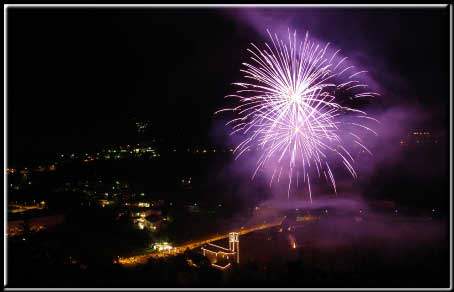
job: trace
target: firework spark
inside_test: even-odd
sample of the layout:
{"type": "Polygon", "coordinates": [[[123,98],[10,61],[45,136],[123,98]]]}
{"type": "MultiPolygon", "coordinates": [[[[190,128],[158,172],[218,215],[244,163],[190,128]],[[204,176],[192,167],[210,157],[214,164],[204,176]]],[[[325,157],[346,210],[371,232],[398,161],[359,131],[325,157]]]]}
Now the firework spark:
{"type": "Polygon", "coordinates": [[[247,137],[233,150],[237,158],[254,148],[261,152],[252,178],[271,161],[275,162],[270,184],[281,179],[282,171],[288,175],[288,198],[290,194],[292,179],[296,174],[296,185],[300,174],[307,185],[310,201],[312,202],[310,182],[311,173],[316,173],[319,178],[323,175],[337,193],[334,176],[328,161],[333,155],[342,162],[354,179],[358,175],[353,167],[354,159],[347,149],[345,139],[371,153],[363,144],[358,131],[368,131],[376,135],[372,129],[361,123],[363,119],[374,120],[363,111],[342,105],[335,100],[346,96],[352,101],[358,98],[372,97],[380,94],[373,92],[357,92],[368,87],[353,78],[367,71],[354,72],[354,66],[344,65],[347,58],[339,58],[338,51],[326,58],[329,43],[322,47],[309,40],[307,32],[303,42],[297,42],[295,30],[293,38],[289,30],[288,45],[268,31],[272,45],[265,44],[265,49],[261,50],[253,44],[248,51],[251,55],[252,64],[244,63],[242,71],[249,82],[233,83],[241,88],[234,94],[226,97],[238,98],[239,103],[236,107],[221,110],[217,112],[232,111],[239,116],[230,121],[225,125],[232,125],[232,134],[241,133],[247,137]],[[350,134],[350,139],[346,139],[344,133],[350,134]],[[346,116],[350,122],[344,121],[346,116]]]}

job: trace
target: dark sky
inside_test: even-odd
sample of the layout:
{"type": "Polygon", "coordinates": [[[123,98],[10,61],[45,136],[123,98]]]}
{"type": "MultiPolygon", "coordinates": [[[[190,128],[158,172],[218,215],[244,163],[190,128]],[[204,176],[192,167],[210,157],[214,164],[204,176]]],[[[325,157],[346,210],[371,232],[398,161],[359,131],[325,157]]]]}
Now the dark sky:
{"type": "Polygon", "coordinates": [[[329,41],[370,71],[383,96],[380,104],[385,107],[408,105],[425,109],[436,127],[447,127],[449,96],[449,9],[443,9],[232,9],[160,9],[152,8],[130,9],[42,9],[8,8],[8,142],[10,162],[45,154],[91,148],[108,143],[127,143],[133,130],[132,117],[151,120],[155,128],[177,143],[215,143],[213,112],[223,106],[224,96],[233,92],[232,82],[241,81],[241,64],[249,57],[246,51],[249,42],[260,43],[266,39],[261,26],[287,25],[303,34],[306,29],[324,43],[329,41]]]}

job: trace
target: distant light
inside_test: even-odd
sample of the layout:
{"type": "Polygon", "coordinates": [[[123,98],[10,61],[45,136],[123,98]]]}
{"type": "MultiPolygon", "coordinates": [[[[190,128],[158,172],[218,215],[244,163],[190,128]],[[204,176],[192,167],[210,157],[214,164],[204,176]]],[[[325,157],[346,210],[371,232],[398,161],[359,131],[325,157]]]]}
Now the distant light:
{"type": "Polygon", "coordinates": [[[435,209],[432,209],[432,212],[435,212],[435,209]]]}

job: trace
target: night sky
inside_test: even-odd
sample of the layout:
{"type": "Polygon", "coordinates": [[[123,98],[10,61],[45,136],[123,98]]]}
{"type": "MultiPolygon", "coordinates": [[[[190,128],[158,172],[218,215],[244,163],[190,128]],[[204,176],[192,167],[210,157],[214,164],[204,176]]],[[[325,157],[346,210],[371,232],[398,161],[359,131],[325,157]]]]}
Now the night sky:
{"type": "Polygon", "coordinates": [[[240,65],[250,57],[246,51],[250,42],[261,44],[266,40],[265,28],[280,30],[283,26],[298,30],[301,37],[308,28],[313,36],[324,43],[329,42],[369,71],[382,96],[377,105],[384,109],[399,106],[416,108],[425,112],[427,126],[447,131],[449,96],[449,9],[338,9],[290,8],[284,9],[242,8],[170,9],[143,8],[137,9],[42,9],[8,8],[8,132],[9,162],[13,163],[55,153],[95,148],[110,143],[127,143],[134,133],[133,117],[151,120],[154,128],[176,145],[221,143],[213,114],[224,105],[224,96],[234,92],[231,83],[241,80],[240,65]]]}

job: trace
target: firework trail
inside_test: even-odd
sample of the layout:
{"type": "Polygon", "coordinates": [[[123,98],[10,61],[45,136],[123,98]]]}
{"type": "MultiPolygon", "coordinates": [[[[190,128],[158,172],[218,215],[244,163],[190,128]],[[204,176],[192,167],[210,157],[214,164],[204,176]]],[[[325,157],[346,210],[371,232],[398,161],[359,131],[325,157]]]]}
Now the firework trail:
{"type": "Polygon", "coordinates": [[[371,154],[363,144],[358,131],[368,131],[376,135],[374,131],[362,123],[366,119],[377,121],[360,110],[341,105],[336,99],[348,97],[347,100],[353,101],[358,98],[372,97],[380,94],[363,90],[368,87],[353,78],[367,71],[353,72],[354,66],[345,66],[346,57],[337,62],[333,62],[339,50],[329,57],[325,56],[329,43],[322,47],[309,40],[307,32],[303,42],[297,42],[295,30],[293,38],[289,30],[288,45],[267,30],[272,45],[265,44],[265,49],[261,50],[253,44],[248,51],[251,55],[252,64],[244,63],[242,71],[249,82],[232,83],[240,88],[235,95],[225,96],[238,99],[239,105],[233,108],[224,109],[217,112],[232,111],[239,116],[226,123],[232,127],[232,134],[241,133],[246,137],[234,150],[237,159],[245,152],[255,148],[260,154],[252,179],[270,160],[274,162],[274,169],[270,184],[275,180],[279,182],[283,170],[288,176],[288,198],[290,194],[292,179],[296,174],[296,185],[300,174],[307,185],[311,203],[312,201],[310,178],[312,173],[316,173],[319,178],[323,175],[337,193],[334,176],[328,162],[333,156],[341,162],[354,178],[358,177],[353,167],[354,160],[344,144],[347,140],[371,154]],[[345,133],[349,135],[351,139],[346,139],[345,133]],[[350,122],[344,121],[346,116],[350,122]]]}

